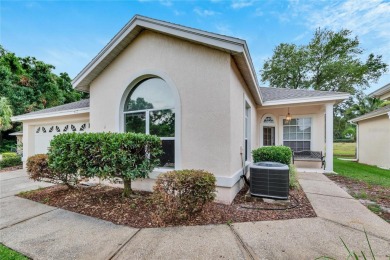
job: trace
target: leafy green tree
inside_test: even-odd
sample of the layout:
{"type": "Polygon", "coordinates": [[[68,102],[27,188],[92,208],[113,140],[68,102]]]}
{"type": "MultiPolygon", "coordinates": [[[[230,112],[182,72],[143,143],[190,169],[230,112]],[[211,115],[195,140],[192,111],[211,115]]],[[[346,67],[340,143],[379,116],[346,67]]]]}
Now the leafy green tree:
{"type": "Polygon", "coordinates": [[[384,102],[384,101],[379,99],[367,96],[362,93],[360,93],[356,98],[356,102],[349,107],[345,112],[345,116],[348,120],[365,114],[373,111],[381,107],[384,102]]]}
{"type": "Polygon", "coordinates": [[[382,56],[371,54],[363,61],[362,59],[363,49],[359,47],[359,41],[357,37],[351,37],[352,32],[348,30],[343,29],[337,32],[326,29],[319,28],[315,32],[310,42],[306,45],[299,46],[283,43],[275,48],[273,56],[266,60],[261,71],[261,78],[263,82],[269,82],[271,87],[309,89],[329,91],[339,91],[354,94],[369,87],[371,83],[376,82],[383,73],[387,71],[387,65],[382,60],[382,56]]]}
{"type": "MultiPolygon", "coordinates": [[[[0,44],[0,96],[7,98],[14,115],[18,115],[71,102],[85,98],[89,95],[74,90],[71,84],[71,79],[67,73],[61,73],[57,76],[53,71],[55,67],[38,60],[33,57],[18,57],[13,53],[6,50],[0,44]]],[[[18,126],[18,124],[14,124],[14,128],[18,126]]]]}
{"type": "MultiPolygon", "coordinates": [[[[352,37],[352,32],[345,29],[335,32],[328,29],[324,29],[318,28],[314,33],[313,37],[307,45],[298,46],[294,44],[282,43],[276,47],[272,57],[266,60],[260,73],[263,82],[268,82],[271,87],[298,89],[310,89],[326,91],[337,91],[350,93],[355,96],[335,107],[334,116],[334,138],[344,138],[343,132],[351,126],[348,122],[350,115],[345,115],[346,112],[354,114],[360,114],[357,102],[363,90],[369,88],[371,83],[377,82],[381,75],[387,71],[388,65],[383,62],[381,55],[369,54],[365,59],[363,56],[363,50],[360,46],[358,37],[352,37]],[[355,108],[350,110],[351,105],[355,108]]],[[[368,99],[367,104],[363,104],[362,110],[368,111],[366,106],[370,106],[368,99]]]]}
{"type": "Polygon", "coordinates": [[[7,98],[5,97],[0,97],[0,146],[2,143],[2,131],[8,130],[12,128],[11,118],[13,114],[12,109],[7,98]]]}

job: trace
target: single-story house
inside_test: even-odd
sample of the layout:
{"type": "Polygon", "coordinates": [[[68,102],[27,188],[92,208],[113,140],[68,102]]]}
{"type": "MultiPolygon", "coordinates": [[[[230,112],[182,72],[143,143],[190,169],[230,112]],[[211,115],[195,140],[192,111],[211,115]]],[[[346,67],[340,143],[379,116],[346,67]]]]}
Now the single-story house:
{"type": "MultiPolygon", "coordinates": [[[[357,160],[362,163],[377,166],[383,168],[390,169],[390,105],[387,105],[376,110],[351,120],[352,123],[356,124],[357,128],[357,160]]],[[[382,100],[390,100],[390,83],[368,95],[382,100]]]]}
{"type": "MultiPolygon", "coordinates": [[[[45,153],[53,136],[65,132],[123,132],[130,131],[158,135],[161,139],[165,154],[161,157],[161,165],[152,172],[149,179],[132,182],[133,188],[150,190],[156,177],[161,173],[174,169],[204,169],[215,174],[217,181],[217,200],[229,204],[243,185],[240,180],[243,170],[252,161],[251,151],[256,148],[269,145],[288,145],[295,151],[306,150],[326,152],[326,171],[333,172],[333,105],[349,97],[347,93],[285,89],[260,87],[247,45],[244,40],[186,27],[137,15],[126,24],[119,32],[75,78],[72,83],[76,89],[90,93],[90,99],[17,116],[12,120],[23,122],[23,160],[37,153],[45,153]]],[[[321,167],[320,163],[302,162],[299,167],[321,167]]]]}

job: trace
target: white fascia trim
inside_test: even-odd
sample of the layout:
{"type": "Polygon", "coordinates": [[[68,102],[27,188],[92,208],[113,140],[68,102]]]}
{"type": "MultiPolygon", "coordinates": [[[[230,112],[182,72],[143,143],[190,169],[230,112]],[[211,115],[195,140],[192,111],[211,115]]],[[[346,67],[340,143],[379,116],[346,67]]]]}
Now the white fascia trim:
{"type": "Polygon", "coordinates": [[[256,94],[255,101],[257,101],[261,104],[263,104],[262,96],[261,95],[259,86],[253,63],[251,58],[249,50],[246,43],[242,46],[244,46],[244,54],[245,60],[247,63],[248,68],[249,66],[252,81],[254,82],[255,86],[256,89],[254,90],[256,94]]]}
{"type": "Polygon", "coordinates": [[[100,64],[100,62],[110,54],[112,50],[118,46],[125,37],[127,37],[136,26],[140,26],[144,28],[176,36],[177,37],[182,38],[226,49],[234,53],[243,53],[244,51],[245,41],[235,38],[210,33],[203,31],[169,23],[148,18],[140,16],[136,16],[126,24],[114,37],[97,55],[74,79],[72,82],[73,87],[78,89],[79,85],[86,76],[100,64]]]}
{"type": "Polygon", "coordinates": [[[313,97],[302,98],[290,99],[286,99],[271,101],[267,101],[263,103],[263,107],[269,106],[284,105],[302,103],[322,102],[333,101],[343,100],[347,99],[351,95],[347,94],[340,94],[338,95],[327,96],[313,97]]]}
{"type": "Polygon", "coordinates": [[[348,121],[351,123],[354,123],[365,120],[373,118],[384,115],[386,115],[386,113],[389,117],[390,120],[390,112],[383,112],[378,114],[377,114],[366,117],[362,116],[360,119],[359,117],[348,121]]]}
{"type": "Polygon", "coordinates": [[[88,106],[87,108],[75,109],[60,111],[53,112],[49,113],[36,114],[32,115],[23,115],[19,116],[11,117],[11,121],[14,122],[18,122],[22,121],[38,119],[54,117],[61,116],[73,115],[76,114],[89,113],[90,110],[88,106]]]}
{"type": "Polygon", "coordinates": [[[375,91],[374,91],[368,95],[370,97],[374,97],[383,95],[390,91],[390,84],[388,84],[380,88],[375,91]]]}

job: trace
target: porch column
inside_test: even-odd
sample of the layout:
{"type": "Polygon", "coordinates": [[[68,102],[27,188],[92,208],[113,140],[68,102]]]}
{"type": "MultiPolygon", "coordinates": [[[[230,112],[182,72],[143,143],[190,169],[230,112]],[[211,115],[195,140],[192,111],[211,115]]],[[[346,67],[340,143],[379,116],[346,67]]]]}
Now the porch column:
{"type": "Polygon", "coordinates": [[[325,159],[326,163],[326,169],[325,167],[326,172],[333,172],[333,103],[326,104],[325,118],[326,117],[325,122],[326,120],[326,129],[325,133],[326,141],[326,155],[325,159]]]}

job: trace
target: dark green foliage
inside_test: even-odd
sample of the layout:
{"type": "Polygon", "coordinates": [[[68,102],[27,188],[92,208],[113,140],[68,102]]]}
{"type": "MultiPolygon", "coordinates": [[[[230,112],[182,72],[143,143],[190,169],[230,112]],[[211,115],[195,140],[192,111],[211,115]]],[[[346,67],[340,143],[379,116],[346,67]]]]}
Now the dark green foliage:
{"type": "Polygon", "coordinates": [[[22,165],[22,161],[20,156],[13,156],[11,157],[3,158],[0,162],[0,169],[8,167],[10,167],[22,165]]]}
{"type": "Polygon", "coordinates": [[[33,57],[18,57],[13,53],[6,50],[0,45],[0,96],[7,98],[14,116],[42,109],[80,100],[82,98],[87,98],[86,94],[74,90],[71,84],[71,80],[67,73],[60,73],[59,76],[53,73],[55,67],[38,60],[33,57]]]}
{"type": "Polygon", "coordinates": [[[48,156],[45,154],[37,154],[33,156],[32,156],[27,159],[27,174],[28,172],[30,178],[36,181],[38,181],[44,179],[55,179],[55,177],[53,173],[50,169],[48,163],[48,156]]]}
{"type": "Polygon", "coordinates": [[[205,204],[213,201],[215,197],[216,185],[216,180],[213,174],[202,170],[181,170],[179,171],[173,171],[162,174],[159,176],[154,187],[154,200],[158,207],[158,213],[162,219],[166,220],[181,219],[186,219],[196,213],[200,212],[205,204]]]}
{"type": "Polygon", "coordinates": [[[289,165],[291,164],[292,152],[291,148],[290,148],[286,146],[265,146],[256,149],[252,151],[253,158],[254,162],[266,161],[283,163],[284,164],[289,165]]]}
{"type": "Polygon", "coordinates": [[[98,177],[103,179],[120,178],[124,181],[125,186],[124,195],[127,196],[131,193],[130,181],[139,178],[146,178],[151,171],[158,165],[159,161],[158,157],[162,154],[161,145],[161,141],[158,137],[144,134],[128,133],[69,133],[55,136],[50,144],[49,159],[49,165],[52,170],[68,176],[77,176],[77,173],[86,177],[98,177]]]}
{"type": "Polygon", "coordinates": [[[13,151],[17,150],[16,149],[16,140],[8,140],[4,139],[1,141],[3,141],[1,145],[0,143],[0,153],[8,152],[13,151]]]}

